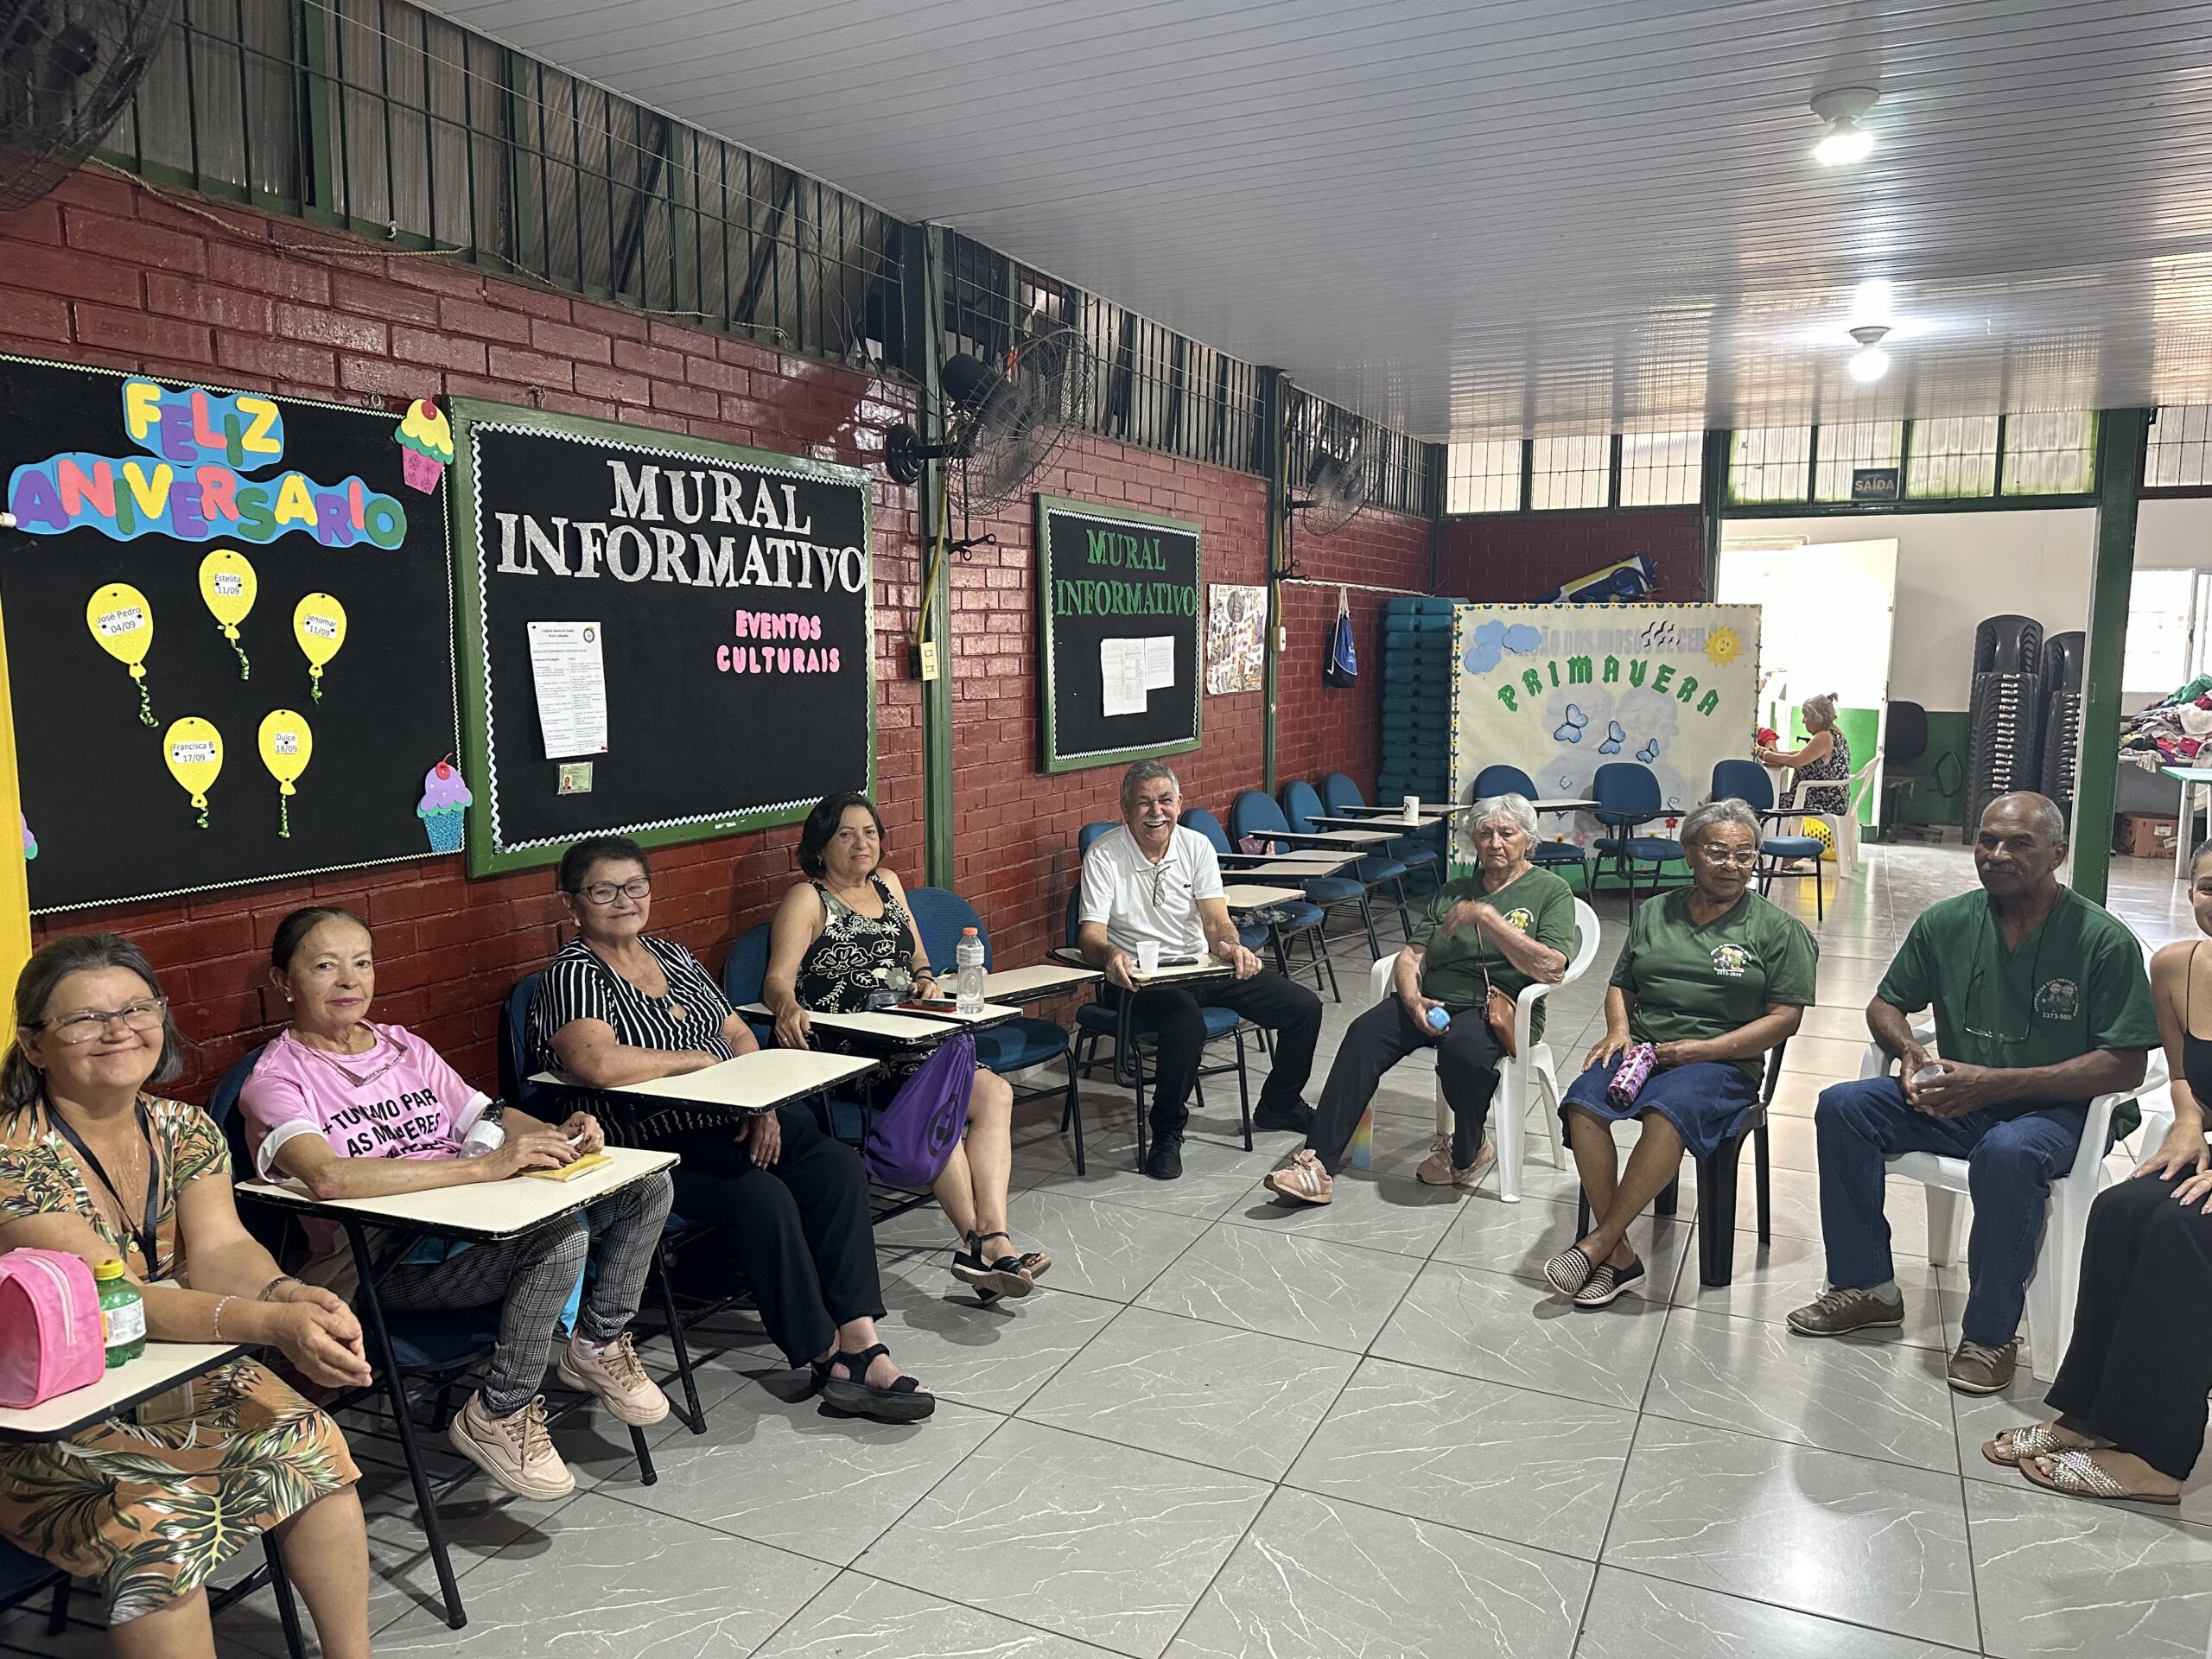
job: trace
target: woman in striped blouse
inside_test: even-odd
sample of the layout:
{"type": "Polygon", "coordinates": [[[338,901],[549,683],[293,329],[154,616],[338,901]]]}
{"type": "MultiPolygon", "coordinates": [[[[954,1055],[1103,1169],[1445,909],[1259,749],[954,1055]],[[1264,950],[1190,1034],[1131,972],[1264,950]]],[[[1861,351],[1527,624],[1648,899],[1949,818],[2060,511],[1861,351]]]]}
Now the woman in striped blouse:
{"type": "MultiPolygon", "coordinates": [[[[823,1135],[807,1109],[793,1106],[734,1121],[726,1114],[679,1108],[645,1116],[635,1129],[645,1143],[679,1153],[675,1202],[679,1214],[721,1224],[753,1288],[766,1329],[794,1366],[811,1365],[817,1389],[832,1408],[891,1421],[914,1421],[931,1413],[935,1397],[899,1370],[875,1332],[883,1307],[863,1170],[856,1153],[823,1135]]],[[[611,1087],[694,1072],[758,1047],[749,1028],[698,960],[680,944],[646,934],[652,884],[642,849],[625,837],[599,836],[572,844],[560,863],[559,883],[579,931],[545,969],[531,1008],[531,1036],[540,1060],[590,1085],[611,1087]]]]}

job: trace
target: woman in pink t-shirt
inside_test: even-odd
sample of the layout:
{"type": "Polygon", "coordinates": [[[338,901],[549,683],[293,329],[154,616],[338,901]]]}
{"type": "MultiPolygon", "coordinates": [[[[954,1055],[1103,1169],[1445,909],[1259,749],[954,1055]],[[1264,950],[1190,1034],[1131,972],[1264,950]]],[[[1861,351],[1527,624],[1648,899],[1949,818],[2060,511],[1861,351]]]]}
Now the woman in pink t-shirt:
{"type": "MultiPolygon", "coordinates": [[[[532,1169],[562,1166],[603,1146],[599,1123],[580,1112],[556,1128],[510,1110],[499,1121],[495,1150],[473,1156],[468,1137],[493,1104],[410,1031],[367,1020],[376,980],[370,930],[344,909],[316,907],[294,912],[280,924],[271,945],[271,978],[291,1006],[288,1028],[265,1049],[239,1096],[257,1174],[295,1177],[323,1199],[376,1197],[509,1179],[532,1169]]],[[[673,1195],[664,1171],[515,1239],[409,1256],[378,1283],[382,1302],[395,1308],[454,1308],[501,1303],[500,1331],[482,1384],[448,1427],[452,1444],[509,1491],[524,1498],[556,1499],[573,1491],[575,1480],[550,1444],[540,1390],[557,1319],[592,1249],[598,1267],[557,1369],[563,1384],[596,1395],[622,1423],[640,1427],[665,1419],[669,1402],[639,1363],[629,1332],[673,1195]]],[[[344,1240],[323,1233],[309,1276],[346,1253],[344,1240]]]]}

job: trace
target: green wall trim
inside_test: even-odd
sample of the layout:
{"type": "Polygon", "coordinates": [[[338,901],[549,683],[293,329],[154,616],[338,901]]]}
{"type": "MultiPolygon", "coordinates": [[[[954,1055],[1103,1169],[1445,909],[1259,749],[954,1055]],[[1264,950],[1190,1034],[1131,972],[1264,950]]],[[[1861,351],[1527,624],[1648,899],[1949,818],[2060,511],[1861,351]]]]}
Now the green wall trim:
{"type": "Polygon", "coordinates": [[[2083,895],[2101,903],[2107,899],[2116,779],[2123,659],[2136,543],[2139,496],[2152,410],[2139,409],[2101,411],[2097,454],[2097,514],[2073,842],[2073,886],[2083,895]]]}
{"type": "MultiPolygon", "coordinates": [[[[947,556],[931,557],[943,515],[949,512],[944,461],[929,462],[917,490],[917,517],[924,581],[918,639],[929,642],[936,655],[937,677],[920,681],[925,876],[928,885],[950,889],[954,884],[952,650],[950,626],[950,584],[947,556]]],[[[941,437],[939,378],[944,243],[940,226],[907,226],[904,271],[907,371],[921,387],[916,424],[925,444],[941,437]]]]}

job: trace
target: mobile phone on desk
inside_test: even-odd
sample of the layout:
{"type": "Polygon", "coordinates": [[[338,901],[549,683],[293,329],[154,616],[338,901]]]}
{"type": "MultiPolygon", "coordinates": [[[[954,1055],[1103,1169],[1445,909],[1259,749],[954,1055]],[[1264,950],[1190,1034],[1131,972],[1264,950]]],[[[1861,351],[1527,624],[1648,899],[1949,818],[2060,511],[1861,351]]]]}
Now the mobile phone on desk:
{"type": "Polygon", "coordinates": [[[1178,968],[1200,965],[1201,958],[1192,956],[1168,957],[1160,958],[1158,964],[1161,968],[1178,968]]]}

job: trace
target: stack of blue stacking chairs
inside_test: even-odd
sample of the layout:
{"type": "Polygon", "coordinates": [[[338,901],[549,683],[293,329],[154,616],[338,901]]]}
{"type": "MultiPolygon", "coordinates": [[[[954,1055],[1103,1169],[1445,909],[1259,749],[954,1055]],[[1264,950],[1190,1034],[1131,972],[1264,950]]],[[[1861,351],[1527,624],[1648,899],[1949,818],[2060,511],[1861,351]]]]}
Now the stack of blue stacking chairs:
{"type": "Polygon", "coordinates": [[[1449,799],[1452,753],[1451,719],[1456,666],[1452,659],[1452,612],[1463,601],[1449,598],[1398,598],[1388,601],[1382,622],[1381,758],[1376,783],[1377,801],[1393,804],[1409,793],[1434,803],[1449,799]]]}

